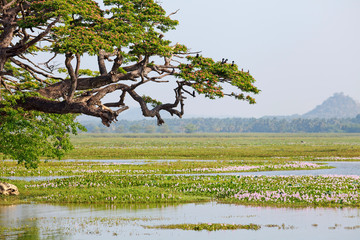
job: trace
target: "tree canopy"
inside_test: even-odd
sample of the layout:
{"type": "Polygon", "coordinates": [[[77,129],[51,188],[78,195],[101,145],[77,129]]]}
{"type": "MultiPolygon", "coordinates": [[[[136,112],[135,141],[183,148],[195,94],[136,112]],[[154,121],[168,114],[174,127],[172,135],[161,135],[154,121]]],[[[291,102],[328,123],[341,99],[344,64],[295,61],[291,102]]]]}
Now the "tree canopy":
{"type": "Polygon", "coordinates": [[[172,19],[177,13],[167,13],[156,0],[106,0],[102,1],[82,0],[1,0],[0,29],[0,152],[26,163],[28,167],[36,166],[39,156],[60,157],[71,147],[67,133],[76,133],[79,126],[74,120],[74,114],[83,114],[101,118],[103,124],[107,126],[116,121],[119,114],[127,109],[126,99],[131,98],[138,103],[145,117],[156,117],[159,125],[164,123],[160,113],[164,111],[181,118],[184,113],[184,103],[187,96],[203,95],[211,99],[227,96],[247,101],[252,105],[256,100],[250,95],[260,93],[254,84],[255,80],[248,71],[241,70],[234,62],[228,63],[226,58],[218,61],[203,56],[198,52],[193,52],[186,46],[166,39],[165,34],[176,27],[178,21],[172,19]],[[159,85],[174,84],[174,100],[166,104],[157,100],[157,96],[146,96],[138,93],[138,87],[151,82],[159,85]],[[118,102],[105,102],[103,97],[114,92],[118,94],[118,102]],[[96,69],[83,67],[89,61],[94,61],[96,69]],[[224,91],[225,85],[231,86],[235,90],[228,92],[224,91]]]}

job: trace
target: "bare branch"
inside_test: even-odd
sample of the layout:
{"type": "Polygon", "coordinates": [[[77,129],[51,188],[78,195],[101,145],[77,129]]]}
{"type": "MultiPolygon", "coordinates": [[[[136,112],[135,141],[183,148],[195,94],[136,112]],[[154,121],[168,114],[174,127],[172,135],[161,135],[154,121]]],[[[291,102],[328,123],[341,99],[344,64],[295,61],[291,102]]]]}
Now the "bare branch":
{"type": "Polygon", "coordinates": [[[170,81],[166,80],[161,81],[157,79],[161,79],[167,76],[173,75],[170,73],[166,73],[168,74],[164,74],[160,76],[156,77],[150,77],[152,78],[147,77],[147,79],[149,79],[151,81],[159,83],[165,83],[170,81]]]}
{"type": "Polygon", "coordinates": [[[124,106],[122,107],[116,111],[116,114],[119,114],[124,111],[130,108],[128,106],[124,106]]]}
{"type": "MultiPolygon", "coordinates": [[[[11,61],[18,66],[26,70],[31,74],[34,76],[33,74],[39,74],[47,78],[55,79],[60,80],[64,80],[64,79],[47,74],[37,70],[30,66],[19,61],[14,58],[10,58],[11,61]]],[[[41,82],[45,82],[44,80],[40,80],[41,82]]]]}
{"type": "Polygon", "coordinates": [[[109,93],[113,92],[120,89],[124,91],[130,88],[128,87],[130,86],[123,84],[114,84],[105,87],[97,91],[97,93],[87,101],[89,102],[87,103],[91,104],[95,104],[99,105],[102,98],[109,93]]]}
{"type": "Polygon", "coordinates": [[[31,61],[25,57],[23,58],[25,59],[31,63],[35,66],[44,71],[49,72],[47,73],[52,73],[54,71],[55,67],[55,65],[49,65],[50,62],[57,57],[57,53],[55,53],[53,57],[52,57],[47,61],[43,63],[39,63],[39,65],[45,65],[49,70],[50,71],[46,71],[46,70],[41,68],[37,65],[36,65],[31,61]]]}
{"type": "Polygon", "coordinates": [[[120,97],[120,98],[119,102],[111,103],[105,103],[104,105],[108,107],[117,107],[126,105],[124,103],[125,96],[127,92],[125,91],[123,91],[120,97]]]}
{"type": "Polygon", "coordinates": [[[13,5],[17,0],[12,0],[11,2],[7,3],[7,1],[3,0],[2,2],[2,6],[3,5],[1,10],[3,11],[1,12],[4,12],[10,8],[12,4],[13,5]]]}
{"type": "Polygon", "coordinates": [[[3,85],[6,90],[12,95],[13,95],[13,93],[10,89],[10,88],[5,82],[1,76],[0,77],[0,81],[1,85],[3,85]]]}
{"type": "Polygon", "coordinates": [[[180,84],[176,89],[174,89],[176,97],[174,103],[172,103],[162,104],[157,106],[151,110],[149,110],[146,103],[144,99],[136,93],[133,89],[127,90],[127,91],[134,100],[138,102],[142,110],[143,116],[148,117],[157,117],[157,121],[158,125],[162,125],[165,121],[161,118],[160,111],[164,110],[168,112],[172,115],[176,115],[181,118],[184,112],[183,109],[183,98],[181,90],[182,89],[181,84],[182,83],[177,83],[180,84]],[[180,103],[181,105],[181,111],[179,111],[175,109],[178,105],[180,103]]]}
{"type": "Polygon", "coordinates": [[[179,9],[174,12],[170,13],[167,17],[169,17],[173,15],[177,14],[177,12],[181,9],[179,9]]]}

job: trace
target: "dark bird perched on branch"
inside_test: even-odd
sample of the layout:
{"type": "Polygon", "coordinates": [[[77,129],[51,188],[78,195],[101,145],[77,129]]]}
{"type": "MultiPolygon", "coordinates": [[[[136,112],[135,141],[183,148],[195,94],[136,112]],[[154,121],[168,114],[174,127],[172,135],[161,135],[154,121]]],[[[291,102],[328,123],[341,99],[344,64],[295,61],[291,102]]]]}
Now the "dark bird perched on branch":
{"type": "Polygon", "coordinates": [[[231,66],[234,66],[234,62],[233,60],[231,66]]]}
{"type": "Polygon", "coordinates": [[[196,58],[199,58],[199,54],[198,55],[197,53],[196,58]]]}
{"type": "Polygon", "coordinates": [[[223,57],[221,64],[225,64],[228,60],[229,59],[224,59],[223,57]]]}

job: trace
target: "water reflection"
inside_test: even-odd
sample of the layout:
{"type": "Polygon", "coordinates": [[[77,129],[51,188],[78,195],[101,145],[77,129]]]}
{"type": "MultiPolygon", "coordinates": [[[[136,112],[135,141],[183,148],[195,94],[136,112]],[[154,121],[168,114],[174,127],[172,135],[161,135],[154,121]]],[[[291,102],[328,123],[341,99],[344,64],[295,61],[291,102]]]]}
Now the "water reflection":
{"type": "Polygon", "coordinates": [[[232,238],[239,239],[273,239],[278,238],[283,239],[287,238],[292,239],[358,239],[359,229],[353,228],[360,225],[360,210],[352,208],[304,208],[300,209],[244,206],[238,205],[210,203],[172,205],[127,205],[121,206],[105,205],[99,206],[69,205],[59,206],[43,204],[31,205],[0,206],[0,226],[9,227],[20,227],[20,231],[13,231],[6,239],[22,239],[26,232],[21,232],[21,227],[26,225],[34,227],[38,231],[33,231],[30,239],[99,239],[99,237],[106,239],[187,239],[228,239],[232,238]],[[143,227],[164,224],[180,224],[182,223],[208,223],[247,224],[252,223],[261,225],[261,229],[257,231],[243,230],[217,231],[218,232],[147,229],[143,227]],[[285,226],[281,229],[272,227],[273,225],[285,226]]]}

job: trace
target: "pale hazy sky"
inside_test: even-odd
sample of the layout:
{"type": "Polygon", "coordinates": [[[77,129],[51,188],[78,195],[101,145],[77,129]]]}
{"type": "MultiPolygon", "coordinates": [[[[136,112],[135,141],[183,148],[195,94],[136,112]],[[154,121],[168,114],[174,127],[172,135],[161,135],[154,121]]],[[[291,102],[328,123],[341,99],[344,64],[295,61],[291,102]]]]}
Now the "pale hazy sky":
{"type": "Polygon", "coordinates": [[[252,105],[234,100],[206,100],[202,98],[188,99],[185,106],[186,115],[213,116],[260,117],[266,115],[279,115],[302,114],[312,109],[336,92],[341,92],[360,101],[360,0],[223,0],[162,0],[162,5],[169,13],[181,9],[173,18],[179,20],[180,24],[175,31],[169,33],[165,36],[174,42],[184,43],[194,51],[202,51],[202,55],[219,60],[224,57],[235,61],[240,68],[249,69],[257,81],[256,85],[263,91],[256,98],[258,104],[252,105]]]}
{"type": "MultiPolygon", "coordinates": [[[[360,0],[225,0],[162,0],[161,4],[169,14],[179,9],[178,13],[173,15],[173,19],[179,20],[180,24],[177,29],[166,34],[167,39],[187,45],[193,51],[202,51],[202,55],[219,61],[223,58],[228,58],[230,63],[233,59],[240,68],[248,69],[257,81],[255,85],[262,90],[256,97],[258,103],[252,106],[244,102],[226,98],[218,100],[209,100],[202,97],[193,98],[189,96],[185,103],[185,117],[199,116],[210,117],[261,117],[265,115],[289,115],[306,113],[335,93],[342,92],[360,102],[360,0]]],[[[157,84],[154,88],[147,86],[140,90],[140,94],[153,93],[151,97],[157,97],[161,102],[173,101],[173,89],[157,84]]],[[[135,103],[128,103],[131,108],[138,107],[135,103]]]]}

